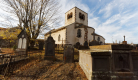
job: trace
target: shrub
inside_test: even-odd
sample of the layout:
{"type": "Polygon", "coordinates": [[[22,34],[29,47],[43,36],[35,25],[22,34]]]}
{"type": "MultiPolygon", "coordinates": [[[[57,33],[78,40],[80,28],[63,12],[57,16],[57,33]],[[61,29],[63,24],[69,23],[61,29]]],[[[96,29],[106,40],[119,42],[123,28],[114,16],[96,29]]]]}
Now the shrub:
{"type": "Polygon", "coordinates": [[[17,46],[15,44],[13,47],[14,52],[17,48],[17,46]]]}

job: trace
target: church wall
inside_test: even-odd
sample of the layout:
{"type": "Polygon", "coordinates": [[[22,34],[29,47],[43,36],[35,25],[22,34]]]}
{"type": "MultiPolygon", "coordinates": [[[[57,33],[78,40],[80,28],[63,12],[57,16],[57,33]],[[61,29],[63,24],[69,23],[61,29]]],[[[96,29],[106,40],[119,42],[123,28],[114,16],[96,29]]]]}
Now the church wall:
{"type": "Polygon", "coordinates": [[[84,39],[85,33],[84,28],[76,28],[75,31],[75,35],[74,33],[75,37],[75,43],[79,42],[82,46],[84,43],[84,39]],[[81,37],[79,38],[77,37],[77,33],[78,29],[81,29],[81,37]]]}
{"type": "Polygon", "coordinates": [[[93,34],[94,30],[93,28],[87,28],[88,30],[88,43],[90,40],[90,43],[93,39],[92,32],[93,34]]]}
{"type": "Polygon", "coordinates": [[[80,42],[81,45],[85,44],[84,43],[84,37],[85,33],[84,28],[76,28],[75,30],[75,23],[72,24],[68,26],[67,27],[67,43],[69,44],[73,44],[74,45],[78,42],[80,42]],[[79,39],[77,36],[77,30],[80,29],[81,29],[81,37],[79,39]]]}
{"type": "Polygon", "coordinates": [[[75,25],[74,23],[72,24],[71,24],[66,27],[67,31],[66,35],[67,39],[66,37],[67,41],[66,43],[69,44],[73,44],[74,46],[75,42],[75,37],[77,37],[73,34],[75,34],[75,27],[74,29],[75,25]]]}
{"type": "MultiPolygon", "coordinates": [[[[100,42],[101,40],[103,44],[104,42],[105,44],[105,42],[104,38],[100,36],[100,42]]],[[[95,40],[98,41],[98,38],[99,36],[95,36],[95,40]]]]}
{"type": "Polygon", "coordinates": [[[88,14],[77,8],[76,9],[76,22],[81,23],[88,26],[88,15],[87,17],[88,14]],[[79,13],[80,13],[84,14],[85,18],[85,20],[80,19],[79,17],[79,13]]]}
{"type": "MultiPolygon", "coordinates": [[[[63,40],[63,44],[65,44],[66,36],[66,29],[64,29],[59,31],[58,31],[51,34],[51,35],[55,41],[55,44],[62,44],[62,38],[63,40]],[[60,42],[58,39],[60,33],[60,42]]],[[[47,39],[47,37],[50,35],[46,35],[48,36],[45,36],[45,39],[47,39]]]]}
{"type": "Polygon", "coordinates": [[[75,8],[72,9],[66,13],[65,14],[65,26],[69,25],[70,24],[75,22],[75,8]],[[67,20],[67,15],[71,13],[72,11],[72,18],[68,19],[67,20]]]}

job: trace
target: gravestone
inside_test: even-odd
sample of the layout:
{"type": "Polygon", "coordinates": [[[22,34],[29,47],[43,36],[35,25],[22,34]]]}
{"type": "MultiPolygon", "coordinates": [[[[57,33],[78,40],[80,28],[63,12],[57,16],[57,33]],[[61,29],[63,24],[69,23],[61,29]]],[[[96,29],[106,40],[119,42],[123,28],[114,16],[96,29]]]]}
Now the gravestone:
{"type": "Polygon", "coordinates": [[[39,50],[43,50],[44,42],[40,41],[39,44],[39,50]]]}
{"type": "Polygon", "coordinates": [[[84,49],[89,49],[88,42],[86,40],[84,43],[84,49]]]}
{"type": "Polygon", "coordinates": [[[22,55],[26,55],[27,57],[27,48],[28,44],[27,46],[28,42],[28,39],[27,34],[24,28],[17,37],[18,37],[18,48],[16,50],[17,54],[22,55]]]}
{"type": "Polygon", "coordinates": [[[78,42],[73,46],[78,49],[79,49],[80,45],[80,43],[78,42]]]}
{"type": "Polygon", "coordinates": [[[50,35],[45,42],[45,58],[43,59],[51,59],[49,58],[54,59],[55,59],[55,39],[54,41],[53,37],[50,36],[52,35],[50,35]]]}
{"type": "Polygon", "coordinates": [[[74,49],[72,45],[65,45],[64,50],[64,52],[63,59],[65,63],[73,63],[74,61],[74,49]]]}

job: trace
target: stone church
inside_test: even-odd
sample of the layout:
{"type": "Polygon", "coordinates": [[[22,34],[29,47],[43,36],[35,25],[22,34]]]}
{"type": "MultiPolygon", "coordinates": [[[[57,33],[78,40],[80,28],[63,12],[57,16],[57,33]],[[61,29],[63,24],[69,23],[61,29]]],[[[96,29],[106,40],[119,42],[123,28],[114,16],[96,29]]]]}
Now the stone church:
{"type": "MultiPolygon", "coordinates": [[[[54,29],[50,31],[51,33],[51,35],[55,41],[55,44],[70,44],[75,45],[78,41],[82,46],[86,40],[88,43],[94,40],[94,39],[100,43],[100,44],[104,44],[105,42],[105,38],[100,35],[95,33],[95,29],[92,27],[88,26],[88,14],[80,9],[76,7],[75,7],[71,9],[65,13],[65,26],[61,27],[57,29],[54,29]],[[94,37],[93,35],[94,33],[94,37]]],[[[45,38],[46,40],[49,35],[49,32],[45,34],[45,38]]]]}

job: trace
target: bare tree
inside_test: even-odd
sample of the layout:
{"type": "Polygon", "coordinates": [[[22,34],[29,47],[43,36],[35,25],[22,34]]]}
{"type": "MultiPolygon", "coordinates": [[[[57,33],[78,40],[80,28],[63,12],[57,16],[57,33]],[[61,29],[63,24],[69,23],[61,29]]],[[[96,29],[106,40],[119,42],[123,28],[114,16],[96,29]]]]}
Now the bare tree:
{"type": "Polygon", "coordinates": [[[29,42],[33,44],[34,43],[33,40],[37,38],[39,34],[43,32],[43,30],[47,29],[48,28],[52,25],[58,22],[60,18],[59,19],[59,14],[60,6],[58,2],[58,0],[4,0],[2,1],[6,3],[7,8],[5,8],[8,13],[12,13],[13,14],[18,18],[19,24],[18,26],[22,29],[25,29],[28,35],[29,40],[30,40],[33,42],[29,42]]]}

